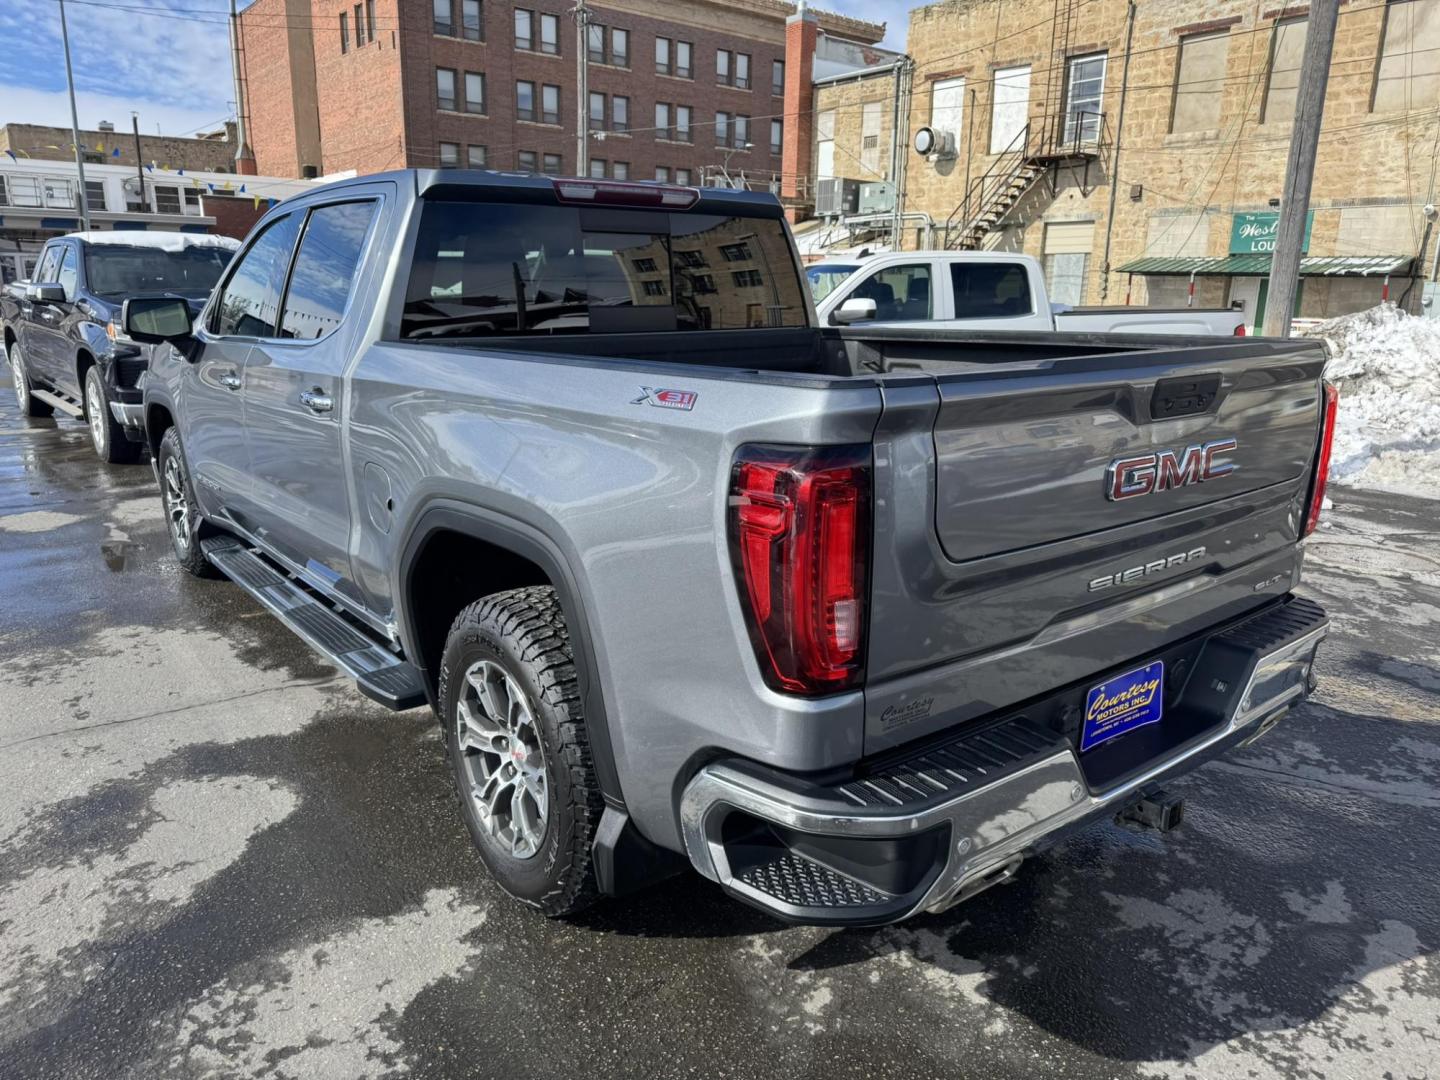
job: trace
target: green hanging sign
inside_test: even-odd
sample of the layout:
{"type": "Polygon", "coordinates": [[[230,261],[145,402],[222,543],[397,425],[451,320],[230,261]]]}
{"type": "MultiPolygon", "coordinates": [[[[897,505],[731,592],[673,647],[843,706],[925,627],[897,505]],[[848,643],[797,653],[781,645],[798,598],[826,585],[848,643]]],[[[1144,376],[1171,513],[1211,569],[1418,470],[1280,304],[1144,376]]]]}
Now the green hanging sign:
{"type": "MultiPolygon", "coordinates": [[[[1232,216],[1232,230],[1229,248],[1229,254],[1273,254],[1280,216],[1278,212],[1237,213],[1232,216]]],[[[1314,216],[1313,210],[1307,213],[1301,252],[1308,251],[1314,216]]]]}

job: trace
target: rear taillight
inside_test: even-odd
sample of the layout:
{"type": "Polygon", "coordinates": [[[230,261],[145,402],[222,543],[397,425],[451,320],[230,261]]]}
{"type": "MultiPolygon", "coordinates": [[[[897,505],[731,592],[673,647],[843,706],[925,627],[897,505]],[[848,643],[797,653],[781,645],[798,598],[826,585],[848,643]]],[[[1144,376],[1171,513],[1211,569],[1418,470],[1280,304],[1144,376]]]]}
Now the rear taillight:
{"type": "Polygon", "coordinates": [[[1338,406],[1338,388],[1334,384],[1326,382],[1323,386],[1323,417],[1315,470],[1313,477],[1308,509],[1302,536],[1309,536],[1317,527],[1325,495],[1331,458],[1338,406]]]}
{"type": "Polygon", "coordinates": [[[774,689],[797,694],[825,694],[852,688],[863,682],[871,492],[869,447],[802,448],[756,445],[742,448],[733,467],[730,497],[730,537],[732,556],[752,637],[765,681],[774,689]]]}
{"type": "Polygon", "coordinates": [[[1245,324],[1242,322],[1236,326],[1233,332],[1233,336],[1238,336],[1242,337],[1247,336],[1247,332],[1245,324]]]}

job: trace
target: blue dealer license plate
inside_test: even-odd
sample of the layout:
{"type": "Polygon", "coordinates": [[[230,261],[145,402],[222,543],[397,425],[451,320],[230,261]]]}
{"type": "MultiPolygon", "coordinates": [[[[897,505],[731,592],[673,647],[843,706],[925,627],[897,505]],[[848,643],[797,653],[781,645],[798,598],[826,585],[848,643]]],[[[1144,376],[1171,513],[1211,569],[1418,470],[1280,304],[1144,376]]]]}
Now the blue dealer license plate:
{"type": "Polygon", "coordinates": [[[1096,685],[1088,692],[1080,748],[1084,752],[1110,739],[1161,720],[1163,709],[1164,666],[1162,661],[1157,661],[1096,685]]]}

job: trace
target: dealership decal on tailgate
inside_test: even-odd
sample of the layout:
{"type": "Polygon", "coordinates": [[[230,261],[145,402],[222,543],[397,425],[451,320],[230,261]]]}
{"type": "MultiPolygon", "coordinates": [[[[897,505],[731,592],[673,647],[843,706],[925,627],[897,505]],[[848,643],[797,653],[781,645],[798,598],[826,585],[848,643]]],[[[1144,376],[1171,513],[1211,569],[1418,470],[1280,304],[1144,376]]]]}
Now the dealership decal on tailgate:
{"type": "Polygon", "coordinates": [[[1140,727],[1160,721],[1163,709],[1163,687],[1164,669],[1162,661],[1156,661],[1144,667],[1131,671],[1092,688],[1088,693],[1080,748],[1083,752],[1107,740],[1140,727]]]}

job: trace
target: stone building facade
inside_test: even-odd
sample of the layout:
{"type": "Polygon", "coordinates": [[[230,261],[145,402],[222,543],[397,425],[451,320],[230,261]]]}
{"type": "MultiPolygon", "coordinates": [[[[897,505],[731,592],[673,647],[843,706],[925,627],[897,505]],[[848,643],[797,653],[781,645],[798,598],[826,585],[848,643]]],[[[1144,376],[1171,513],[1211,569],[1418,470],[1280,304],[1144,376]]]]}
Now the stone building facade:
{"type": "MultiPolygon", "coordinates": [[[[591,4],[587,101],[577,102],[576,31],[569,0],[526,0],[518,4],[457,0],[258,0],[241,15],[248,138],[260,172],[296,175],[438,166],[487,167],[573,175],[577,165],[577,109],[587,119],[591,176],[697,183],[721,175],[755,185],[778,184],[784,154],[786,21],[793,8],[780,0],[629,0],[591,4]]],[[[884,26],[824,13],[815,16],[824,31],[862,44],[881,40],[884,26]]]]}
{"type": "MultiPolygon", "coordinates": [[[[131,129],[81,130],[80,139],[86,163],[130,166],[155,164],[166,168],[216,172],[235,172],[235,124],[227,123],[217,131],[186,137],[139,134],[139,159],[137,163],[135,135],[131,129]]],[[[11,122],[0,127],[0,153],[11,151],[18,158],[74,162],[72,129],[11,122]]]]}
{"type": "MultiPolygon", "coordinates": [[[[1186,304],[1193,271],[1197,303],[1243,305],[1253,326],[1261,320],[1268,252],[1286,161],[1309,8],[1259,0],[1140,2],[1133,9],[1125,0],[949,0],[912,11],[907,46],[916,66],[905,140],[925,125],[949,134],[938,153],[923,156],[909,149],[904,209],[931,215],[934,245],[1023,251],[1041,259],[1057,299],[1074,303],[1186,304]],[[971,232],[968,224],[993,204],[983,185],[1012,175],[1021,197],[971,232]]],[[[1352,0],[1340,8],[1311,205],[1313,215],[1298,314],[1321,318],[1378,303],[1384,291],[1413,305],[1419,296],[1409,277],[1425,237],[1424,205],[1433,198],[1440,105],[1440,0],[1352,0]]],[[[816,111],[834,109],[837,165],[860,155],[863,103],[887,95],[883,79],[817,94],[816,111]]],[[[905,247],[927,242],[922,230],[906,229],[905,247]]]]}

